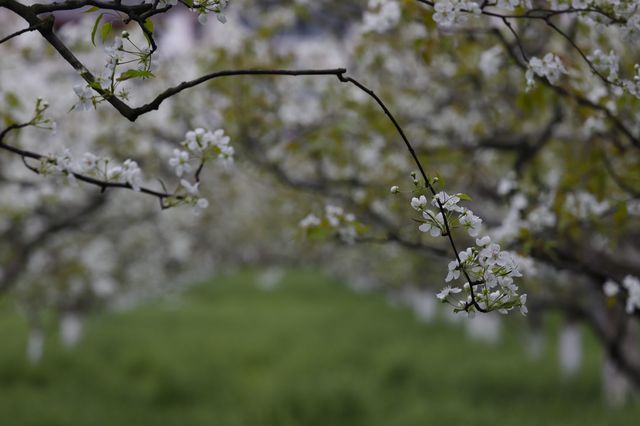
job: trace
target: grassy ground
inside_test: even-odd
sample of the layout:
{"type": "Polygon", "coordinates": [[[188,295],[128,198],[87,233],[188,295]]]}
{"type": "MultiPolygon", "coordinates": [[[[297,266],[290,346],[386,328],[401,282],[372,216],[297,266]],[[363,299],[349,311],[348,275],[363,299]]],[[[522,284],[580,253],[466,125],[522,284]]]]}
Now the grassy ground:
{"type": "Polygon", "coordinates": [[[252,275],[247,273],[201,285],[177,302],[162,302],[126,313],[95,318],[89,323],[86,338],[74,352],[57,347],[52,338],[42,364],[32,367],[23,360],[25,323],[6,302],[0,308],[0,425],[93,425],[226,425],[271,426],[443,425],[563,425],[638,425],[640,406],[610,413],[600,403],[598,371],[599,355],[591,341],[585,368],[579,377],[569,382],[559,379],[553,347],[548,348],[541,362],[527,362],[515,327],[497,347],[467,342],[462,330],[441,324],[419,325],[408,311],[393,308],[380,296],[359,296],[319,276],[307,273],[288,274],[282,287],[269,293],[256,289],[252,275]]]}

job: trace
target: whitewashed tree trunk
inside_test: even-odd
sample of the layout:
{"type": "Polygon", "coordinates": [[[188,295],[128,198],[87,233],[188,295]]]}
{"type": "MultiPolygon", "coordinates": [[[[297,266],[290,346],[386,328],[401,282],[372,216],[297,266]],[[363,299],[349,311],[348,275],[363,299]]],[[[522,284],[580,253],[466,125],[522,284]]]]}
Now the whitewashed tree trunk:
{"type": "MultiPolygon", "coordinates": [[[[608,406],[616,408],[626,405],[637,393],[638,389],[635,388],[632,382],[615,364],[608,356],[605,356],[602,368],[602,387],[604,400],[608,406]]],[[[640,352],[639,339],[640,331],[638,323],[634,318],[629,318],[627,326],[627,331],[622,346],[622,350],[629,362],[638,368],[640,365],[640,352]]]]}
{"type": "Polygon", "coordinates": [[[411,306],[414,313],[420,322],[425,323],[431,323],[435,318],[437,311],[437,300],[434,294],[428,290],[417,290],[412,293],[411,306]]]}
{"type": "Polygon", "coordinates": [[[631,384],[624,374],[620,372],[613,361],[607,356],[605,356],[602,369],[602,376],[603,396],[607,405],[611,407],[620,407],[625,405],[629,397],[631,384]]]}
{"type": "Polygon", "coordinates": [[[62,345],[67,348],[72,348],[76,346],[82,338],[84,330],[84,322],[82,317],[77,312],[64,312],[60,320],[60,337],[62,345]]]}
{"type": "Polygon", "coordinates": [[[502,326],[502,321],[498,315],[492,313],[490,314],[485,314],[477,315],[473,318],[469,318],[465,321],[467,336],[473,339],[492,344],[496,344],[501,336],[502,326]]]}
{"type": "Polygon", "coordinates": [[[41,360],[43,355],[45,338],[43,331],[39,327],[35,327],[30,329],[27,340],[26,355],[29,362],[33,364],[37,364],[41,360]]]}
{"type": "Polygon", "coordinates": [[[583,355],[582,336],[582,332],[578,323],[571,322],[567,322],[561,328],[558,339],[558,354],[560,369],[562,373],[565,377],[572,377],[576,375],[582,364],[583,355]]]}
{"type": "Polygon", "coordinates": [[[434,293],[425,289],[420,289],[412,285],[405,286],[398,290],[391,291],[387,293],[387,299],[392,306],[399,307],[409,307],[414,313],[420,323],[431,323],[435,318],[438,311],[438,303],[434,293]]]}
{"type": "Polygon", "coordinates": [[[527,334],[525,345],[525,349],[527,354],[532,361],[536,361],[541,358],[544,350],[545,344],[545,337],[544,332],[540,327],[535,327],[530,330],[527,334]]]}

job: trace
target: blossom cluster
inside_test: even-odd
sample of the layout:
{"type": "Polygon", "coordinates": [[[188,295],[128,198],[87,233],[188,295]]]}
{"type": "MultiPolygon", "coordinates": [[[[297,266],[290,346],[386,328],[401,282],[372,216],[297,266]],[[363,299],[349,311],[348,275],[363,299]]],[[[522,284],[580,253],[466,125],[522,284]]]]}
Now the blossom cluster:
{"type": "Polygon", "coordinates": [[[609,80],[613,81],[617,80],[619,71],[619,57],[612,49],[607,55],[599,49],[597,49],[591,54],[587,58],[596,69],[601,72],[606,72],[609,80]]]}
{"type": "MultiPolygon", "coordinates": [[[[593,53],[587,57],[590,62],[599,72],[606,73],[608,81],[620,87],[630,94],[640,99],[640,64],[634,64],[634,76],[630,79],[624,78],[620,78],[619,74],[620,70],[620,57],[612,50],[607,54],[603,53],[600,49],[596,49],[593,53]]],[[[621,94],[621,91],[613,93],[621,94]]],[[[639,32],[640,30],[640,20],[639,22],[639,32]]]]}
{"type": "MultiPolygon", "coordinates": [[[[220,129],[213,132],[199,128],[192,131],[187,132],[185,139],[181,144],[186,150],[174,149],[174,156],[169,160],[169,164],[179,178],[195,170],[194,183],[183,177],[175,191],[171,194],[163,194],[164,204],[168,207],[187,204],[192,206],[196,215],[209,206],[208,200],[200,196],[199,174],[206,163],[214,159],[226,166],[233,164],[234,149],[229,144],[230,138],[224,135],[224,131],[220,129]]],[[[87,152],[78,158],[74,157],[69,149],[63,148],[62,150],[42,156],[33,170],[42,175],[51,175],[65,178],[68,183],[76,185],[78,178],[92,178],[96,184],[104,186],[115,183],[127,185],[135,191],[141,191],[143,181],[142,172],[136,161],[127,158],[122,164],[118,164],[107,157],[103,157],[87,152]]],[[[42,112],[48,106],[44,101],[38,100],[36,111],[40,121],[33,123],[48,122],[42,116],[42,112]]]]}
{"type": "MultiPolygon", "coordinates": [[[[631,314],[640,309],[640,279],[634,276],[628,275],[622,280],[622,285],[627,291],[626,309],[627,313],[631,314]]],[[[620,285],[616,282],[612,280],[608,280],[603,287],[603,291],[607,297],[615,297],[620,291],[620,285]]]]}
{"type": "MultiPolygon", "coordinates": [[[[189,3],[188,7],[193,11],[197,13],[199,22],[203,24],[207,21],[207,14],[214,13],[219,22],[224,23],[226,22],[226,17],[222,12],[229,6],[230,0],[196,0],[189,3]]],[[[176,6],[179,0],[144,0],[144,3],[155,4],[157,1],[157,7],[162,8],[172,6],[176,6]]]]}
{"type": "Polygon", "coordinates": [[[471,0],[436,0],[434,4],[435,13],[433,15],[433,20],[439,25],[443,27],[449,27],[453,25],[465,23],[468,19],[469,15],[479,15],[481,11],[479,4],[471,0]]]}
{"type": "Polygon", "coordinates": [[[638,98],[640,98],[640,64],[635,64],[634,67],[635,73],[632,80],[627,79],[623,80],[623,86],[629,93],[638,98]]]}
{"type": "Polygon", "coordinates": [[[555,84],[559,79],[562,74],[568,74],[568,73],[558,56],[552,53],[548,53],[541,59],[535,56],[530,58],[527,71],[526,71],[525,76],[527,83],[527,91],[533,88],[535,84],[534,75],[546,78],[551,84],[555,84]]]}
{"type": "Polygon", "coordinates": [[[299,222],[299,226],[307,231],[319,230],[325,228],[337,233],[338,237],[344,242],[349,243],[353,243],[358,234],[356,227],[357,224],[355,215],[347,212],[341,207],[332,205],[326,205],[323,217],[319,217],[312,213],[308,215],[299,222]]]}
{"type": "Polygon", "coordinates": [[[571,213],[579,219],[584,220],[592,216],[599,216],[606,212],[610,208],[610,204],[607,200],[599,201],[590,193],[585,191],[575,191],[577,192],[567,194],[565,202],[565,209],[571,213]]]}
{"type": "Polygon", "coordinates": [[[174,149],[173,154],[169,161],[169,165],[174,169],[176,176],[180,177],[184,174],[189,173],[208,161],[216,159],[223,165],[228,166],[233,165],[235,151],[233,147],[229,144],[230,138],[224,134],[224,130],[218,129],[212,132],[202,128],[198,128],[185,134],[185,139],[181,144],[184,150],[174,149]]]}
{"type": "MultiPolygon", "coordinates": [[[[458,311],[474,312],[478,307],[484,311],[498,311],[505,314],[517,306],[523,314],[527,313],[525,294],[520,295],[518,286],[514,282],[514,278],[521,277],[516,259],[512,253],[502,250],[499,244],[492,243],[489,235],[475,239],[476,245],[457,254],[456,259],[448,263],[448,272],[445,282],[464,279],[467,281],[461,287],[447,286],[437,295],[438,299],[450,304],[458,311]]],[[[463,194],[450,195],[442,191],[432,197],[431,204],[440,210],[436,213],[428,209],[428,201],[425,195],[412,198],[411,203],[412,208],[422,213],[421,224],[418,229],[435,237],[446,235],[453,229],[463,227],[471,237],[477,237],[481,230],[482,219],[470,210],[458,204],[463,199],[469,199],[463,194]]]]}
{"type": "Polygon", "coordinates": [[[499,244],[493,243],[488,235],[476,240],[476,246],[470,247],[458,254],[458,258],[448,263],[448,273],[444,281],[449,282],[462,278],[460,273],[464,270],[473,283],[466,281],[461,289],[457,287],[446,287],[436,296],[442,301],[448,303],[461,310],[468,310],[473,309],[473,299],[485,311],[496,311],[505,314],[515,307],[519,307],[522,314],[527,314],[526,301],[526,294],[520,295],[518,286],[514,282],[514,278],[523,276],[519,270],[516,258],[512,253],[502,250],[499,244]],[[465,290],[465,298],[459,299],[451,298],[450,295],[459,293],[465,290]],[[471,295],[471,285],[476,286],[474,296],[471,295]]]}
{"type": "MultiPolygon", "coordinates": [[[[78,101],[74,107],[76,111],[90,110],[102,101],[102,96],[95,93],[92,88],[101,90],[109,94],[114,95],[124,100],[128,99],[128,91],[122,86],[125,81],[135,78],[149,78],[154,77],[152,70],[155,64],[152,58],[152,52],[149,46],[141,48],[131,40],[131,36],[127,31],[123,31],[120,36],[114,37],[112,43],[103,48],[107,56],[107,61],[102,71],[91,84],[79,85],[74,86],[74,91],[78,97],[78,101]],[[136,68],[130,68],[120,72],[120,66],[135,64],[136,68]]],[[[81,76],[85,73],[83,69],[81,76]]]]}
{"type": "Polygon", "coordinates": [[[218,21],[222,23],[226,23],[227,19],[223,12],[229,6],[230,0],[194,0],[192,3],[191,10],[198,14],[198,19],[201,24],[207,23],[207,15],[210,13],[214,13],[218,21]]]}
{"type": "Polygon", "coordinates": [[[73,156],[69,149],[65,148],[56,153],[51,153],[41,158],[37,170],[41,175],[54,175],[66,177],[70,183],[75,184],[76,180],[75,175],[81,175],[88,176],[107,183],[124,183],[129,185],[134,191],[140,191],[143,179],[141,170],[136,161],[129,159],[126,160],[120,165],[113,162],[107,157],[100,157],[88,152],[78,159],[73,156]]]}
{"type": "Polygon", "coordinates": [[[481,218],[473,214],[472,211],[457,204],[463,199],[469,199],[465,194],[458,194],[450,195],[443,191],[435,195],[431,201],[431,205],[441,210],[435,213],[427,208],[428,202],[426,196],[422,195],[412,198],[411,203],[412,208],[422,213],[422,223],[419,227],[420,231],[430,234],[435,237],[446,235],[447,231],[443,211],[445,212],[450,227],[462,226],[467,230],[470,236],[474,237],[478,236],[482,222],[481,218]]]}
{"type": "Polygon", "coordinates": [[[199,181],[199,173],[207,162],[215,160],[227,167],[233,164],[235,150],[230,144],[230,138],[224,134],[224,130],[218,129],[213,132],[202,128],[198,128],[185,134],[185,140],[181,142],[183,150],[174,149],[173,155],[169,160],[169,164],[175,172],[176,176],[181,177],[195,171],[195,182],[191,183],[186,179],[181,179],[181,185],[177,192],[179,196],[172,200],[172,204],[187,204],[192,206],[196,215],[208,206],[208,201],[200,196],[199,181]]]}
{"type": "Polygon", "coordinates": [[[401,17],[401,12],[399,4],[396,0],[369,0],[368,5],[368,11],[365,12],[363,18],[364,31],[367,32],[373,31],[381,33],[386,32],[397,25],[401,17]]]}

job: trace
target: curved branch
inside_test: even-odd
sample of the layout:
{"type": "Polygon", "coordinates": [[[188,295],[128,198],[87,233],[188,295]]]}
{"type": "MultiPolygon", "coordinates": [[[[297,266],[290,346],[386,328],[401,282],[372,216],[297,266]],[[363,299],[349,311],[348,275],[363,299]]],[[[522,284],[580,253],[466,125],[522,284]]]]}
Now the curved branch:
{"type": "Polygon", "coordinates": [[[339,76],[347,71],[343,68],[335,68],[333,69],[302,69],[298,70],[276,69],[250,69],[228,70],[213,72],[192,80],[181,83],[160,93],[154,100],[142,106],[132,109],[129,118],[132,122],[140,116],[153,110],[157,110],[163,101],[185,90],[217,78],[231,76],[339,76]]]}
{"type": "Polygon", "coordinates": [[[91,0],[67,0],[63,2],[43,3],[35,3],[29,6],[30,10],[37,15],[39,14],[48,13],[65,10],[74,10],[89,6],[93,6],[102,9],[119,11],[128,14],[132,13],[137,14],[147,12],[153,8],[153,5],[149,3],[143,3],[132,5],[123,4],[119,1],[107,2],[109,1],[91,0]]]}

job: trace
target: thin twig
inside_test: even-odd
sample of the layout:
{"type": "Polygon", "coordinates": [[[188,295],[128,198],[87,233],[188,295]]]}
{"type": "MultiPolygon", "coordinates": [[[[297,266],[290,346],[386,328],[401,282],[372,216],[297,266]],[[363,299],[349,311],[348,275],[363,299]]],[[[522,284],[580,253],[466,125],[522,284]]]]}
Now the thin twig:
{"type": "Polygon", "coordinates": [[[7,36],[2,39],[0,39],[0,44],[1,44],[11,39],[27,32],[29,32],[37,30],[38,26],[36,25],[32,25],[28,27],[13,33],[7,36]]]}

